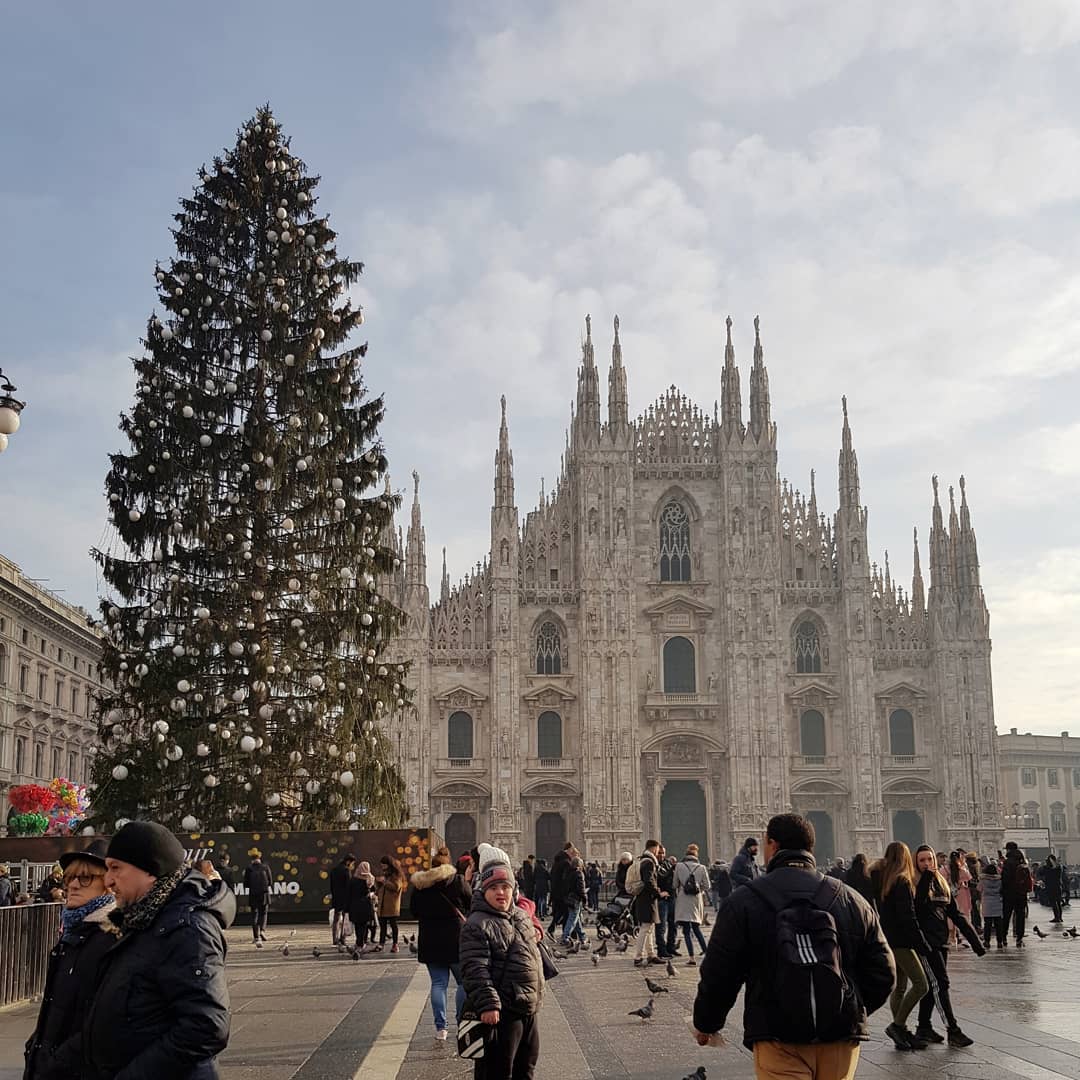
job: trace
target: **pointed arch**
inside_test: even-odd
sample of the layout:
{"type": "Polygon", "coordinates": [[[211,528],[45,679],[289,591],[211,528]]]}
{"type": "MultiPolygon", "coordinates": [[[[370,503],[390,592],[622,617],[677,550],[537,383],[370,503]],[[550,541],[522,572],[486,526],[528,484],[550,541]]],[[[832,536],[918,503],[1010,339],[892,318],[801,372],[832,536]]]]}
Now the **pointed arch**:
{"type": "Polygon", "coordinates": [[[828,670],[829,660],[828,639],[824,622],[814,611],[806,610],[798,615],[791,625],[792,665],[796,674],[816,674],[828,670]]]}
{"type": "Polygon", "coordinates": [[[567,638],[565,625],[559,617],[549,610],[540,615],[534,622],[532,634],[534,653],[534,672],[539,675],[561,675],[566,669],[566,652],[567,638]]]}

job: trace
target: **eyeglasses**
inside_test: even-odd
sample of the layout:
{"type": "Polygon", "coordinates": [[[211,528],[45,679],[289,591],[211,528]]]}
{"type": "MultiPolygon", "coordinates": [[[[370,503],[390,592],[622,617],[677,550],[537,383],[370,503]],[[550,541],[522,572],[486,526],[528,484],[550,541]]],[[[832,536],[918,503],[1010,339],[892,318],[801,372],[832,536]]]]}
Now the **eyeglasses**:
{"type": "Polygon", "coordinates": [[[85,888],[91,886],[96,879],[100,878],[104,878],[105,874],[77,873],[75,874],[67,875],[63,877],[63,882],[66,887],[70,887],[73,882],[77,882],[80,886],[85,888]]]}

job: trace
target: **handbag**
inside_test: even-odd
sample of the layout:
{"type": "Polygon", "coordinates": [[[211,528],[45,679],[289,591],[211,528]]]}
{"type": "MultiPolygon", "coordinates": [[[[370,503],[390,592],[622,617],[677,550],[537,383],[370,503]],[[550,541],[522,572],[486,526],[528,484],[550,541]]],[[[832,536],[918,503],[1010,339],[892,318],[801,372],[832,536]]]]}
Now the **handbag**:
{"type": "Polygon", "coordinates": [[[493,1036],[494,1028],[480,1020],[476,1013],[469,1009],[463,1011],[457,1030],[457,1051],[459,1056],[471,1060],[483,1059],[487,1043],[493,1036]]]}
{"type": "Polygon", "coordinates": [[[546,935],[537,942],[541,958],[543,974],[545,981],[549,981],[560,974],[560,970],[555,962],[554,957],[546,935]]]}

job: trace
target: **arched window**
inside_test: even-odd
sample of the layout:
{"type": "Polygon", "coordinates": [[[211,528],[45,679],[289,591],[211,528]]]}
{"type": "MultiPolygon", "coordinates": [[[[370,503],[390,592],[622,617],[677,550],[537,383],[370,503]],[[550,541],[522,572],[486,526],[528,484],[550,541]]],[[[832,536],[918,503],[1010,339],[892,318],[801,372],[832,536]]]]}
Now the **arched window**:
{"type": "Polygon", "coordinates": [[[913,717],[907,709],[897,709],[892,711],[889,717],[889,731],[890,753],[895,756],[915,756],[915,742],[913,717]]]}
{"type": "Polygon", "coordinates": [[[545,622],[541,627],[537,638],[536,649],[536,673],[540,675],[561,675],[561,644],[558,626],[553,622],[545,622]]]}
{"type": "Polygon", "coordinates": [[[539,715],[537,726],[537,751],[539,759],[560,759],[562,755],[562,722],[561,717],[558,713],[551,711],[545,711],[539,715]]]}
{"type": "Polygon", "coordinates": [[[1040,828],[1040,808],[1038,803],[1034,802],[1026,802],[1023,808],[1023,828],[1040,828]]]}
{"type": "Polygon", "coordinates": [[[689,518],[685,509],[679,502],[673,500],[664,507],[660,517],[660,580],[676,582],[689,581],[691,576],[690,543],[689,518]]]}
{"type": "Polygon", "coordinates": [[[470,714],[462,711],[458,711],[451,714],[448,721],[448,757],[452,760],[467,760],[473,757],[473,720],[470,714]]]}
{"type": "Polygon", "coordinates": [[[666,642],[663,649],[664,692],[668,694],[679,693],[696,693],[695,649],[691,641],[684,637],[673,637],[666,642]]]}
{"type": "Polygon", "coordinates": [[[822,657],[818,630],[816,624],[808,619],[800,623],[796,631],[795,644],[795,664],[797,673],[820,673],[822,669],[822,657]]]}
{"type": "Polygon", "coordinates": [[[826,751],[825,719],[822,713],[816,710],[806,710],[800,716],[800,740],[801,752],[804,757],[825,759],[826,751]]]}

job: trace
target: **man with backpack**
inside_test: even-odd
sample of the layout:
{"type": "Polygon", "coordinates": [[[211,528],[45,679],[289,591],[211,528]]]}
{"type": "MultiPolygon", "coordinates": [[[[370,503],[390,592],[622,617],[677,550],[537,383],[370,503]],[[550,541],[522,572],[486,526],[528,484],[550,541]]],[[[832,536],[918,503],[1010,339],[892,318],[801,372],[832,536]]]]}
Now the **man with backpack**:
{"type": "Polygon", "coordinates": [[[799,1076],[821,1080],[851,1080],[857,1068],[860,1042],[868,1038],[867,1016],[886,1002],[895,982],[894,962],[873,908],[851,888],[818,872],[812,852],[815,838],[812,824],[800,815],[782,814],[769,820],[765,844],[766,873],[745,887],[736,889],[719,911],[701,969],[693,1016],[695,1038],[703,1046],[723,1028],[742,986],[746,986],[743,1023],[745,1045],[753,1051],[758,1080],[799,1076]]]}
{"type": "Polygon", "coordinates": [[[1028,908],[1028,897],[1033,888],[1033,880],[1025,855],[1014,841],[1010,841],[1006,844],[1004,861],[1001,871],[1002,923],[1006,939],[1011,921],[1013,925],[1015,945],[1020,948],[1024,948],[1025,925],[1028,908]]]}
{"type": "Polygon", "coordinates": [[[656,953],[654,938],[654,927],[659,921],[658,903],[660,896],[657,879],[659,841],[649,840],[642,855],[630,865],[626,879],[626,890],[633,899],[633,911],[640,928],[638,938],[638,947],[634,965],[639,966],[664,963],[656,953]]]}

